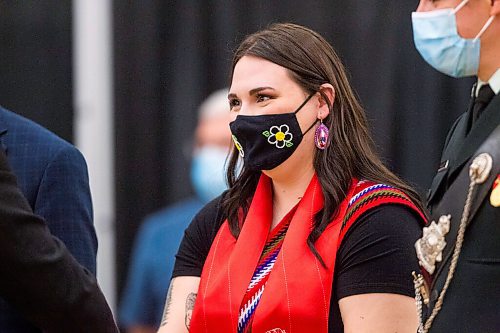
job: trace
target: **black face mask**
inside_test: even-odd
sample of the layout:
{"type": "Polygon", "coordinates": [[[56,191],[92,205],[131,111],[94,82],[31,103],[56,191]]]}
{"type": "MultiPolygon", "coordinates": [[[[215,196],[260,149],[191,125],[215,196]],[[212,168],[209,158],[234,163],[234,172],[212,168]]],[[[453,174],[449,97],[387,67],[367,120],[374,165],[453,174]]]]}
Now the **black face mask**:
{"type": "Polygon", "coordinates": [[[230,123],[230,128],[232,133],[232,137],[241,157],[244,159],[245,166],[251,170],[257,171],[264,170],[271,170],[278,166],[288,159],[293,153],[301,142],[303,137],[316,123],[316,121],[302,134],[296,115],[296,114],[310,99],[315,94],[311,94],[298,108],[297,110],[291,113],[266,115],[252,116],[238,115],[234,121],[230,123]]]}

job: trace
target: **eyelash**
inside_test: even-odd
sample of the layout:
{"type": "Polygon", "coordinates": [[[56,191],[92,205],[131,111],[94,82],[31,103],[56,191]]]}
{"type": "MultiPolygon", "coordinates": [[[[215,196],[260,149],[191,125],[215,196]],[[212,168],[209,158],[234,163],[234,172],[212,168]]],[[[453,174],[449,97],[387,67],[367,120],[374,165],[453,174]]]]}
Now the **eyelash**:
{"type": "Polygon", "coordinates": [[[271,100],[271,96],[264,94],[257,94],[256,97],[257,102],[264,102],[269,100],[270,98],[271,100]],[[263,100],[261,99],[266,98],[268,99],[263,100]]]}
{"type": "MultiPolygon", "coordinates": [[[[256,94],[256,101],[257,103],[266,102],[271,99],[273,97],[265,94],[256,94]]],[[[232,109],[241,105],[241,101],[238,99],[230,99],[229,102],[230,110],[234,110],[232,109]]]]}
{"type": "Polygon", "coordinates": [[[240,101],[237,99],[231,99],[230,101],[229,99],[229,104],[230,110],[233,110],[233,108],[238,106],[240,105],[240,101]]]}

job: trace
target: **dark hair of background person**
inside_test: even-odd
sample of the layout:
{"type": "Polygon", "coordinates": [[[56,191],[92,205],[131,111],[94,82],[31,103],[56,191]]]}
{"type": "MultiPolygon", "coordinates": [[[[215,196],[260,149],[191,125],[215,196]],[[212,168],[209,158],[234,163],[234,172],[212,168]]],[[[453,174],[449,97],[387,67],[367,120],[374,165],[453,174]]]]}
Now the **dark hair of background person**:
{"type": "MultiPolygon", "coordinates": [[[[318,255],[314,247],[316,241],[338,212],[338,207],[345,198],[353,178],[366,179],[391,185],[404,191],[419,208],[424,208],[416,191],[402,181],[385,167],[375,151],[374,145],[369,132],[366,116],[351,87],[342,62],[330,44],[319,34],[305,27],[289,23],[282,23],[272,25],[247,37],[235,52],[232,64],[232,76],[237,63],[243,56],[255,56],[269,61],[287,69],[291,77],[308,95],[319,92],[328,105],[331,113],[322,121],[330,130],[329,144],[325,150],[315,150],[313,165],[321,185],[324,198],[324,206],[315,216],[314,226],[308,238],[308,244],[314,254],[318,255]],[[330,101],[320,88],[324,83],[329,83],[333,86],[335,93],[334,101],[330,101]]],[[[230,188],[222,203],[222,207],[227,217],[232,234],[237,237],[242,227],[240,211],[240,206],[246,216],[261,173],[249,170],[243,165],[242,173],[238,173],[239,151],[234,147],[230,160],[227,172],[228,181],[230,188]]]]}

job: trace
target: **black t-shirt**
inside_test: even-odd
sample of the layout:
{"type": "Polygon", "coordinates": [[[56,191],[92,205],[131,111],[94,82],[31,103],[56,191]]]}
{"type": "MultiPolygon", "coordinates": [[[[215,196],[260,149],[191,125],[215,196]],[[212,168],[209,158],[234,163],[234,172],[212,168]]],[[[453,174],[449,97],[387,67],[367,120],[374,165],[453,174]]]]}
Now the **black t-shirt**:
{"type": "MultiPolygon", "coordinates": [[[[362,215],[350,228],[344,238],[337,254],[334,281],[330,311],[329,322],[334,324],[329,327],[329,333],[340,333],[344,331],[339,308],[338,300],[348,296],[370,293],[394,293],[414,297],[414,288],[411,272],[420,270],[414,248],[414,244],[421,234],[421,219],[407,206],[387,204],[373,208],[362,215]]],[[[207,204],[197,215],[187,229],[178,251],[172,277],[187,276],[201,276],[202,269],[212,243],[225,218],[222,214],[220,207],[220,197],[207,204]]]]}

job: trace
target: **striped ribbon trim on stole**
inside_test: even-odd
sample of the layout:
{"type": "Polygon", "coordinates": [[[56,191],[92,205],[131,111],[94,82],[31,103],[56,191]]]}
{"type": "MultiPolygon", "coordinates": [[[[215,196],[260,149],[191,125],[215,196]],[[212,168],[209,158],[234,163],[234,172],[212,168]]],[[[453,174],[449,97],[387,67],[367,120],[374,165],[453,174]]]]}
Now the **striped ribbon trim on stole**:
{"type": "Polygon", "coordinates": [[[277,258],[282,245],[291,220],[291,216],[287,216],[272,230],[264,247],[263,251],[248,287],[240,308],[238,323],[238,333],[247,333],[251,332],[251,322],[256,309],[264,291],[265,286],[277,258]]]}
{"type": "Polygon", "coordinates": [[[408,196],[400,190],[389,185],[383,184],[378,184],[367,181],[360,181],[357,186],[358,192],[350,199],[346,213],[342,223],[342,229],[348,224],[348,222],[359,217],[359,215],[373,207],[377,206],[384,202],[391,203],[401,203],[413,207],[414,205],[408,196]]]}

